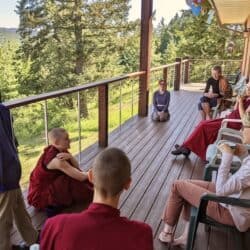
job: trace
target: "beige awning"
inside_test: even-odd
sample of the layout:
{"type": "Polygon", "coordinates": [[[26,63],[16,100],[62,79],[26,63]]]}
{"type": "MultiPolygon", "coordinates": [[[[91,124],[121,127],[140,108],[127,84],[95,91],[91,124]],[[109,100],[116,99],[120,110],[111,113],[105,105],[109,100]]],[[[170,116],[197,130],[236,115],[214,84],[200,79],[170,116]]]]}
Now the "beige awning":
{"type": "Polygon", "coordinates": [[[223,24],[244,24],[249,16],[250,16],[250,0],[212,0],[213,3],[217,13],[217,15],[222,25],[223,24]]]}

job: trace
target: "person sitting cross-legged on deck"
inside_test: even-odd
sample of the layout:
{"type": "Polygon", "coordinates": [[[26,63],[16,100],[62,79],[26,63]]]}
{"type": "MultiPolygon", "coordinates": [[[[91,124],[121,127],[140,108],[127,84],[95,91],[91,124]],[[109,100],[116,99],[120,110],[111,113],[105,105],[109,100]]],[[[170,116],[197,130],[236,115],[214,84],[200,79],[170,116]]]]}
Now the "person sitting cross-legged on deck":
{"type": "Polygon", "coordinates": [[[129,188],[131,181],[131,167],[130,162],[124,152],[116,148],[108,148],[101,152],[94,161],[92,169],[89,170],[89,179],[94,185],[94,197],[93,202],[88,209],[80,213],[60,215],[53,218],[48,219],[45,224],[41,236],[41,250],[57,250],[68,249],[81,250],[86,249],[97,250],[101,249],[110,250],[153,250],[153,241],[152,230],[147,224],[140,222],[132,221],[120,216],[120,212],[118,208],[119,199],[123,191],[129,188]]]}
{"type": "Polygon", "coordinates": [[[43,153],[40,157],[36,166],[32,172],[30,177],[30,181],[28,193],[28,203],[38,209],[45,209],[49,217],[59,212],[62,208],[71,206],[76,203],[81,204],[92,201],[93,193],[93,185],[89,182],[87,173],[80,170],[78,163],[74,157],[67,151],[70,147],[70,143],[69,136],[66,130],[62,128],[54,128],[49,133],[49,140],[51,144],[45,148],[43,153]]]}
{"type": "MultiPolygon", "coordinates": [[[[162,242],[185,245],[187,240],[189,224],[190,210],[191,206],[199,207],[200,197],[206,193],[214,193],[223,196],[236,197],[244,199],[250,199],[250,156],[244,144],[237,144],[235,149],[231,149],[229,145],[225,144],[222,144],[218,146],[222,153],[222,160],[218,170],[218,174],[216,183],[199,180],[179,180],[174,183],[171,190],[163,216],[164,223],[165,223],[163,231],[160,233],[159,238],[162,242]],[[183,208],[183,218],[186,224],[182,236],[176,239],[173,236],[174,228],[177,223],[182,210],[183,208]],[[242,159],[242,164],[238,171],[234,174],[230,176],[230,169],[234,154],[242,159]]],[[[221,223],[237,227],[238,230],[243,232],[248,230],[250,227],[250,209],[217,203],[208,201],[207,215],[213,219],[221,223]]],[[[245,143],[250,143],[250,121],[248,121],[248,127],[244,127],[243,139],[245,143]]]]}
{"type": "Polygon", "coordinates": [[[203,96],[200,99],[200,103],[198,104],[198,108],[201,114],[202,120],[210,120],[211,118],[211,108],[217,106],[218,102],[220,102],[222,97],[226,94],[228,87],[228,83],[226,79],[222,76],[222,71],[220,66],[214,66],[212,69],[211,74],[212,76],[207,80],[206,85],[203,96]],[[209,89],[212,88],[211,90],[209,89]]]}
{"type": "Polygon", "coordinates": [[[157,121],[162,121],[160,122],[166,121],[168,120],[170,116],[168,108],[169,107],[170,97],[170,92],[166,90],[167,86],[166,82],[164,80],[160,80],[159,83],[159,90],[155,91],[153,95],[153,109],[151,117],[152,117],[152,120],[157,121]]]}
{"type": "MultiPolygon", "coordinates": [[[[184,142],[181,146],[175,145],[176,149],[171,152],[174,155],[179,155],[183,154],[187,157],[191,151],[198,155],[202,160],[206,161],[206,151],[209,144],[213,144],[217,137],[223,118],[218,119],[214,119],[210,120],[202,121],[198,124],[194,130],[184,142]]],[[[234,110],[225,118],[232,119],[242,119],[242,114],[246,111],[250,111],[250,85],[247,85],[246,92],[244,97],[238,96],[238,98],[234,110]]],[[[228,127],[233,129],[240,130],[242,126],[240,123],[229,122],[228,127]]]]}

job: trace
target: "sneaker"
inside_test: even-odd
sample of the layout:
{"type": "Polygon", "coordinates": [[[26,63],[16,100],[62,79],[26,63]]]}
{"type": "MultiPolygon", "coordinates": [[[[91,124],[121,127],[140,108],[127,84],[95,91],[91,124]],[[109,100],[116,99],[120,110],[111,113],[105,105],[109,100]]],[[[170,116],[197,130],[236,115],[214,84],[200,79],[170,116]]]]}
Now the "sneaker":
{"type": "Polygon", "coordinates": [[[19,245],[12,245],[12,250],[29,250],[29,246],[23,243],[19,245]]]}
{"type": "Polygon", "coordinates": [[[175,151],[174,149],[171,153],[174,155],[181,155],[182,154],[186,156],[187,157],[190,155],[191,151],[187,148],[183,146],[178,147],[175,151]]]}
{"type": "Polygon", "coordinates": [[[165,243],[169,243],[169,244],[173,242],[173,233],[169,232],[170,233],[162,231],[159,235],[159,239],[160,241],[165,243]]]}

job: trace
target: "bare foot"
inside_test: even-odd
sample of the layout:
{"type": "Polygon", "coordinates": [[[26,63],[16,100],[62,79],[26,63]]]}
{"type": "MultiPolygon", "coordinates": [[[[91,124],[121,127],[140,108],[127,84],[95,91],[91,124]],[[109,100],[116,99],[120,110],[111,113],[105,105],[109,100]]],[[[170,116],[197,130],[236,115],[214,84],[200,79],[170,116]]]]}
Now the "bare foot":
{"type": "Polygon", "coordinates": [[[181,235],[181,236],[173,240],[173,244],[171,245],[178,246],[185,246],[187,242],[187,236],[181,235]]]}

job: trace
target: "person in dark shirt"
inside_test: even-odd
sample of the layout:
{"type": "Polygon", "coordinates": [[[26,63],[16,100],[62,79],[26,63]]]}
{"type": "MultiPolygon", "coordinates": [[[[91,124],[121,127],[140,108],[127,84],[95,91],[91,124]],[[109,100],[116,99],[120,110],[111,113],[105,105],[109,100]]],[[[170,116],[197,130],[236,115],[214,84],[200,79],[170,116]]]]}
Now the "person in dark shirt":
{"type": "Polygon", "coordinates": [[[200,98],[200,102],[198,105],[198,110],[199,108],[201,114],[202,120],[210,120],[211,118],[210,112],[212,107],[216,107],[218,102],[219,102],[223,95],[223,89],[225,85],[227,85],[226,79],[222,76],[222,71],[220,66],[213,66],[211,74],[212,76],[207,80],[206,85],[203,96],[200,98]]]}
{"type": "Polygon", "coordinates": [[[94,197],[93,202],[88,209],[80,213],[59,215],[47,220],[41,235],[41,249],[44,250],[91,250],[144,250],[153,250],[153,239],[152,230],[149,225],[138,221],[133,221],[121,216],[118,207],[120,197],[124,190],[129,188],[131,181],[131,165],[129,160],[124,152],[117,148],[108,148],[101,152],[94,161],[92,169],[89,172],[89,179],[94,185],[94,197]]]}
{"type": "Polygon", "coordinates": [[[153,95],[153,109],[152,114],[151,116],[153,121],[167,121],[169,118],[169,110],[168,110],[170,99],[170,92],[166,90],[167,86],[166,82],[164,80],[160,80],[159,83],[159,90],[155,91],[153,95]]]}
{"type": "MultiPolygon", "coordinates": [[[[14,134],[12,130],[12,120],[8,108],[0,103],[0,250],[20,249],[18,246],[11,246],[10,238],[13,222],[14,221],[22,237],[28,245],[35,243],[38,238],[38,233],[33,226],[29,215],[26,209],[19,183],[21,176],[21,165],[19,160],[15,143],[14,134]]],[[[21,249],[29,249],[23,245],[21,249]]]]}

